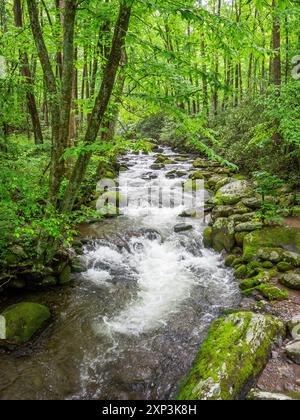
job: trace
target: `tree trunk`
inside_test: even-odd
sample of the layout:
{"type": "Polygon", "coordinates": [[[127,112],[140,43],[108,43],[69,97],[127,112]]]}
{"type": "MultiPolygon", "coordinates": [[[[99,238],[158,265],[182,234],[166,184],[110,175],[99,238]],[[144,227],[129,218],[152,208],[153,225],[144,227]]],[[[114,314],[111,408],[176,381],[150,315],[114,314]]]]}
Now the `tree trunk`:
{"type": "Polygon", "coordinates": [[[273,18],[272,40],[272,44],[273,50],[275,55],[272,61],[272,81],[274,85],[280,87],[281,85],[281,33],[280,18],[278,14],[278,3],[277,5],[278,0],[272,0],[273,18]]]}
{"type": "MultiPolygon", "coordinates": [[[[122,54],[129,25],[133,2],[134,0],[130,1],[126,0],[121,2],[118,19],[115,28],[110,56],[105,69],[102,82],[101,87],[95,102],[94,108],[90,116],[84,142],[84,145],[87,147],[95,142],[101,125],[103,121],[114,86],[122,54]]],[[[84,178],[92,153],[89,151],[84,151],[79,157],[74,168],[68,187],[61,205],[61,211],[68,212],[72,210],[81,184],[84,178]]]]}
{"type": "MultiPolygon", "coordinates": [[[[27,104],[32,123],[33,130],[34,134],[35,144],[43,144],[43,138],[42,131],[35,98],[33,91],[33,82],[31,73],[29,63],[27,52],[20,52],[20,71],[25,80],[25,81],[28,86],[26,94],[27,104]]],[[[14,0],[14,14],[15,26],[18,28],[23,28],[22,7],[21,0],[14,0]]]]}

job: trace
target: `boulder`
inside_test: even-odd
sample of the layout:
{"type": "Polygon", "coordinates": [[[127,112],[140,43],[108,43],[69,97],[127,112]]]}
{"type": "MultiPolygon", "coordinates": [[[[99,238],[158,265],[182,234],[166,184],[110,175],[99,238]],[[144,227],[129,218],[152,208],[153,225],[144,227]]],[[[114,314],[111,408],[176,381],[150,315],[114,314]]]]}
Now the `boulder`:
{"type": "Polygon", "coordinates": [[[218,218],[214,224],[212,230],[212,245],[214,249],[218,252],[220,252],[225,249],[228,253],[234,248],[235,244],[235,236],[234,223],[226,218],[218,218]]]}
{"type": "Polygon", "coordinates": [[[296,270],[290,271],[282,275],[283,276],[279,279],[280,283],[287,287],[287,288],[295,290],[300,290],[300,269],[298,269],[296,270]]]}
{"type": "Polygon", "coordinates": [[[23,344],[30,340],[32,337],[50,317],[50,311],[46,306],[35,303],[24,302],[12,306],[8,308],[1,314],[5,321],[5,334],[3,334],[3,324],[2,327],[2,338],[8,342],[14,344],[23,344]]]}
{"type": "Polygon", "coordinates": [[[156,170],[160,170],[165,168],[165,167],[164,163],[155,163],[149,167],[151,168],[149,169],[156,170]]]}
{"type": "Polygon", "coordinates": [[[256,257],[257,253],[260,248],[283,248],[283,249],[295,252],[300,252],[300,228],[291,228],[283,226],[281,227],[266,227],[260,230],[251,233],[247,235],[244,239],[244,259],[250,260],[256,257]]]}
{"type": "Polygon", "coordinates": [[[239,312],[217,320],[213,323],[206,338],[201,347],[192,369],[187,378],[183,383],[177,396],[177,400],[237,400],[244,397],[246,389],[257,377],[267,362],[274,344],[285,335],[285,325],[276,318],[248,312],[239,312]]]}
{"type": "Polygon", "coordinates": [[[208,186],[217,190],[221,188],[225,185],[231,182],[231,180],[228,176],[220,175],[213,175],[208,181],[208,186]]]}
{"type": "Polygon", "coordinates": [[[71,273],[72,271],[70,266],[66,266],[62,271],[59,276],[59,284],[62,285],[68,284],[71,280],[71,273]]]}
{"type": "Polygon", "coordinates": [[[244,198],[252,194],[252,187],[250,182],[246,181],[234,181],[224,186],[220,189],[218,191],[215,198],[217,204],[233,205],[238,203],[244,198]]]}
{"type": "Polygon", "coordinates": [[[217,206],[213,209],[212,216],[215,220],[216,219],[224,217],[228,217],[233,214],[233,210],[232,206],[228,206],[221,205],[217,206]]]}
{"type": "Polygon", "coordinates": [[[262,199],[255,197],[249,197],[251,198],[246,198],[242,199],[242,203],[247,207],[253,210],[257,210],[261,208],[262,199]]]}
{"type": "Polygon", "coordinates": [[[257,258],[258,258],[263,261],[269,261],[273,263],[277,263],[281,261],[283,257],[283,250],[280,248],[262,248],[257,251],[257,258]]]}
{"type": "Polygon", "coordinates": [[[230,219],[234,221],[237,224],[242,223],[246,223],[251,222],[256,218],[256,214],[254,213],[236,214],[234,214],[235,209],[232,206],[232,214],[230,217],[230,219]]]}
{"type": "Polygon", "coordinates": [[[285,349],[285,351],[289,359],[296,363],[300,365],[300,341],[298,340],[288,344],[285,349]]]}
{"type": "Polygon", "coordinates": [[[212,238],[213,228],[211,227],[206,227],[203,233],[203,242],[205,247],[208,248],[212,248],[213,242],[212,243],[212,238]]]}

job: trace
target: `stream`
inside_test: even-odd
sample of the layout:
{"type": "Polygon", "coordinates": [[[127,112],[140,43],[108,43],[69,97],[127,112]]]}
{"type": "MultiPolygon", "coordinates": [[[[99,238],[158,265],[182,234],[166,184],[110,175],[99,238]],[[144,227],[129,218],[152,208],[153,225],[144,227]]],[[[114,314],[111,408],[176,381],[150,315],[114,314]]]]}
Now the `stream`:
{"type": "MultiPolygon", "coordinates": [[[[81,261],[87,269],[84,273],[75,275],[74,283],[66,287],[24,293],[19,298],[7,297],[5,306],[23,300],[48,304],[53,314],[53,320],[40,336],[31,343],[11,353],[0,352],[0,399],[133,399],[170,399],[175,396],[180,382],[188,372],[211,323],[220,313],[222,309],[235,306],[239,303],[240,295],[231,270],[226,268],[221,256],[210,250],[203,248],[202,235],[206,222],[201,215],[197,218],[183,218],[178,216],[187,206],[181,201],[182,185],[192,168],[192,156],[184,162],[168,165],[160,170],[151,170],[155,155],[131,154],[122,158],[122,162],[130,168],[120,174],[120,193],[131,197],[129,206],[123,209],[123,215],[103,222],[80,227],[82,236],[90,239],[85,248],[81,261]],[[184,223],[192,226],[191,230],[175,233],[174,226],[184,223]],[[186,173],[172,179],[165,177],[172,170],[186,173]],[[161,191],[171,191],[171,200],[161,199],[161,191]],[[155,195],[150,200],[149,191],[155,195]]],[[[179,156],[166,148],[163,154],[173,159],[179,156]]],[[[204,205],[196,202],[196,206],[204,205]]]]}

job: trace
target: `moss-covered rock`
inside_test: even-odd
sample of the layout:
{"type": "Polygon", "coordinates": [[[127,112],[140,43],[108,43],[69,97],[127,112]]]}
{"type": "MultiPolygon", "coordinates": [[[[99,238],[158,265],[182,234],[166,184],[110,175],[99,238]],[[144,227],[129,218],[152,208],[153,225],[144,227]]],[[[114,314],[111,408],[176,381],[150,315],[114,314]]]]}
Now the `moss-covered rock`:
{"type": "Polygon", "coordinates": [[[252,232],[244,238],[244,256],[248,261],[256,257],[257,253],[260,248],[281,248],[289,250],[292,250],[296,252],[300,252],[300,228],[278,227],[266,227],[261,230],[252,232]]]}
{"type": "Polygon", "coordinates": [[[213,190],[217,190],[221,188],[225,185],[231,182],[231,180],[228,176],[220,175],[215,175],[211,177],[210,177],[208,181],[208,185],[209,187],[215,189],[213,190]]]}
{"type": "Polygon", "coordinates": [[[230,219],[234,221],[234,223],[238,224],[243,223],[248,223],[253,222],[256,217],[256,213],[235,214],[234,213],[235,209],[233,207],[230,218],[230,219]]]}
{"type": "Polygon", "coordinates": [[[249,222],[241,223],[237,225],[236,224],[235,231],[238,232],[249,232],[257,230],[262,229],[263,225],[261,222],[256,222],[253,221],[249,222]]]}
{"type": "Polygon", "coordinates": [[[262,248],[257,251],[257,258],[263,261],[271,261],[272,263],[276,263],[280,262],[283,258],[283,250],[280,248],[262,248]]]}
{"type": "Polygon", "coordinates": [[[218,218],[214,224],[212,230],[212,244],[214,249],[218,252],[225,250],[229,252],[234,248],[235,244],[235,238],[234,223],[226,218],[218,218]]]}
{"type": "Polygon", "coordinates": [[[211,227],[206,227],[203,233],[203,242],[205,247],[208,248],[212,248],[213,242],[212,243],[212,238],[213,228],[211,227]]]}
{"type": "Polygon", "coordinates": [[[271,269],[275,266],[274,265],[271,261],[265,261],[262,263],[262,267],[266,269],[271,269]]]}
{"type": "Polygon", "coordinates": [[[24,302],[12,306],[8,308],[1,314],[5,320],[5,337],[4,339],[13,344],[22,344],[30,340],[32,337],[50,317],[50,311],[46,306],[34,303],[24,302]]]}
{"type": "Polygon", "coordinates": [[[291,271],[290,271],[282,275],[279,282],[288,288],[294,290],[300,290],[300,269],[295,270],[291,271]]]}
{"type": "Polygon", "coordinates": [[[189,175],[189,178],[193,180],[205,180],[206,178],[205,173],[201,171],[196,171],[189,175]]]}
{"type": "Polygon", "coordinates": [[[68,284],[71,280],[71,271],[72,273],[71,267],[67,265],[62,271],[59,276],[59,284],[62,285],[68,284]]]}
{"type": "Polygon", "coordinates": [[[235,239],[238,246],[243,247],[244,241],[245,236],[249,233],[247,232],[237,232],[235,235],[235,239]]]}
{"type": "Polygon", "coordinates": [[[293,269],[293,265],[289,263],[285,262],[281,262],[277,264],[277,267],[279,271],[284,273],[289,271],[293,269]]]}
{"type": "Polygon", "coordinates": [[[289,359],[296,363],[300,365],[300,341],[298,340],[288,344],[285,349],[285,351],[289,359]]]}
{"type": "Polygon", "coordinates": [[[261,206],[262,202],[260,198],[256,197],[249,197],[251,198],[246,198],[242,199],[242,203],[247,207],[253,210],[257,210],[261,208],[261,206]]]}
{"type": "Polygon", "coordinates": [[[234,255],[228,255],[225,259],[225,265],[228,267],[233,267],[233,263],[236,259],[236,256],[234,255]]]}
{"type": "Polygon", "coordinates": [[[233,210],[232,206],[226,206],[220,205],[222,206],[217,206],[213,209],[212,216],[215,220],[216,219],[224,217],[227,217],[233,214],[233,210]]]}
{"type": "Polygon", "coordinates": [[[250,195],[251,195],[252,189],[251,184],[246,181],[235,181],[226,185],[219,190],[216,195],[215,200],[217,204],[234,205],[241,201],[241,199],[250,195]]]}
{"type": "Polygon", "coordinates": [[[288,299],[289,295],[287,291],[285,290],[280,289],[277,287],[271,284],[263,284],[257,287],[257,288],[265,298],[271,301],[283,300],[288,299]]]}
{"type": "Polygon", "coordinates": [[[184,183],[184,191],[188,193],[193,191],[197,191],[203,189],[204,185],[202,181],[201,183],[201,180],[194,180],[190,179],[184,183]]]}
{"type": "Polygon", "coordinates": [[[213,323],[206,339],[200,349],[191,371],[181,388],[177,397],[178,400],[236,400],[243,396],[247,386],[253,382],[267,362],[274,343],[285,334],[285,325],[276,318],[245,312],[232,314],[213,323]]]}
{"type": "Polygon", "coordinates": [[[300,216],[300,206],[294,206],[292,209],[292,215],[295,216],[300,216]]]}
{"type": "Polygon", "coordinates": [[[242,265],[238,266],[235,270],[235,274],[234,272],[236,278],[240,278],[239,279],[247,277],[248,273],[248,270],[247,265],[242,265]]]}

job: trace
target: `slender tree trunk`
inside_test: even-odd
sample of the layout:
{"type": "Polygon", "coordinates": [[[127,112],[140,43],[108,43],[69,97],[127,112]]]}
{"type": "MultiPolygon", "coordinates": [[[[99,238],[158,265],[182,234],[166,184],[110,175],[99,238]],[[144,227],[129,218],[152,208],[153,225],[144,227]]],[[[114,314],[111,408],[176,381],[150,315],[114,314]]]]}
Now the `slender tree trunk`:
{"type": "MultiPolygon", "coordinates": [[[[29,62],[27,52],[20,52],[20,71],[25,80],[28,87],[26,92],[27,104],[29,112],[31,118],[32,126],[34,134],[35,144],[43,144],[43,138],[41,126],[35,98],[33,91],[33,81],[29,66],[29,62]]],[[[20,0],[14,0],[14,12],[15,26],[18,28],[23,28],[22,5],[20,0]]]]}
{"type": "MultiPolygon", "coordinates": [[[[105,69],[102,82],[101,87],[95,102],[94,108],[90,116],[84,142],[86,147],[94,143],[97,138],[99,130],[104,118],[115,83],[128,29],[132,10],[133,0],[130,1],[126,0],[121,2],[118,19],[116,23],[110,56],[105,69]]],[[[84,151],[79,157],[75,165],[71,178],[61,205],[61,210],[64,212],[70,212],[74,206],[80,186],[84,178],[92,153],[89,151],[84,151]]]]}
{"type": "Polygon", "coordinates": [[[280,18],[278,14],[278,0],[272,0],[273,18],[272,40],[272,44],[273,50],[275,55],[272,61],[272,81],[276,86],[281,87],[281,33],[280,18]]]}

